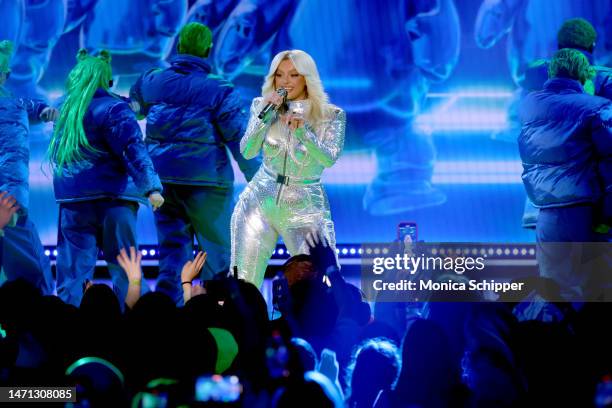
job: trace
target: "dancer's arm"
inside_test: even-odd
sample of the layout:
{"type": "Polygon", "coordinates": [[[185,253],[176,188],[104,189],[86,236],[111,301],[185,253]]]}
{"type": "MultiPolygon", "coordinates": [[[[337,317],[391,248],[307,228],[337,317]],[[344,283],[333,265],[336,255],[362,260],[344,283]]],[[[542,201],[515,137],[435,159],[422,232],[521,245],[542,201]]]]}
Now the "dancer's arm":
{"type": "Polygon", "coordinates": [[[140,128],[134,116],[127,103],[118,103],[110,109],[105,122],[107,127],[106,138],[112,150],[124,163],[129,174],[133,179],[137,187],[147,196],[155,192],[161,193],[163,190],[160,180],[155,170],[144,143],[140,128]]]}
{"type": "Polygon", "coordinates": [[[129,93],[129,102],[130,107],[134,112],[139,120],[144,118],[147,116],[150,106],[145,99],[143,95],[142,86],[145,77],[155,72],[162,71],[158,68],[153,68],[141,75],[138,79],[132,86],[129,93]]]}
{"type": "Polygon", "coordinates": [[[601,186],[603,194],[601,205],[601,215],[598,221],[609,227],[612,226],[612,104],[607,104],[599,113],[597,117],[592,123],[592,139],[594,144],[598,165],[601,186]]]}
{"type": "Polygon", "coordinates": [[[45,102],[38,100],[27,98],[17,98],[17,104],[27,111],[28,119],[31,124],[37,124],[42,121],[47,122],[51,121],[55,121],[59,115],[59,111],[56,109],[47,105],[45,102]]]}
{"type": "Polygon", "coordinates": [[[261,163],[257,158],[247,160],[243,155],[240,148],[242,135],[245,133],[245,124],[248,119],[247,113],[241,100],[240,95],[230,83],[225,83],[223,88],[225,92],[220,103],[217,107],[214,123],[225,144],[236,161],[247,181],[250,181],[259,168],[261,163]]]}

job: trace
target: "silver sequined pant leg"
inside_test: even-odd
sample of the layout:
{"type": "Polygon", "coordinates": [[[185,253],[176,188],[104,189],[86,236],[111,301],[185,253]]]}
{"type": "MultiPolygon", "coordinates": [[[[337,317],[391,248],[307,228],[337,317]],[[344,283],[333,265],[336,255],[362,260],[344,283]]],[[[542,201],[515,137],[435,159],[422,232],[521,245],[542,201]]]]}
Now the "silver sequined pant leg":
{"type": "Polygon", "coordinates": [[[328,240],[335,251],[335,234],[327,197],[320,183],[308,184],[280,185],[261,169],[242,192],[232,215],[231,226],[231,267],[237,266],[239,277],[253,283],[260,288],[263,282],[265,271],[276,244],[279,234],[282,238],[290,255],[307,254],[308,248],[305,237],[308,232],[315,229],[321,232],[328,240]]]}

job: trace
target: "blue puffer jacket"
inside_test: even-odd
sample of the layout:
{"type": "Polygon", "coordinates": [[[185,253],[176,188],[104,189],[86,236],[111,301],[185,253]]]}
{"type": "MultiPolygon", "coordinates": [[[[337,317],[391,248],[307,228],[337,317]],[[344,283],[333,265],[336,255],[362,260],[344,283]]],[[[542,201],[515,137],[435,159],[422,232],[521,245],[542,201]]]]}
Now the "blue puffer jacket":
{"type": "Polygon", "coordinates": [[[171,66],[165,70],[155,69],[147,72],[140,77],[130,91],[130,97],[141,105],[141,114],[146,116],[147,120],[145,141],[154,164],[163,182],[192,185],[207,185],[227,187],[233,184],[234,176],[226,146],[249,181],[259,168],[259,159],[247,160],[240,154],[239,144],[248,120],[248,111],[231,83],[211,74],[210,66],[202,58],[182,54],[171,60],[171,66]]]}
{"type": "Polygon", "coordinates": [[[84,129],[90,144],[97,152],[83,151],[83,159],[65,166],[61,172],[54,172],[54,187],[57,202],[66,202],[83,201],[104,198],[116,198],[145,203],[147,194],[153,191],[162,191],[162,186],[145,147],[141,130],[132,111],[127,103],[100,88],[95,94],[83,120],[84,129]]]}
{"type": "Polygon", "coordinates": [[[28,181],[29,173],[29,120],[33,123],[38,122],[40,113],[47,105],[41,102],[23,98],[16,98],[3,88],[0,88],[0,191],[7,191],[16,199],[21,208],[21,214],[26,214],[29,206],[29,185],[28,181]]]}
{"type": "Polygon", "coordinates": [[[604,216],[608,220],[612,214],[612,102],[604,98],[586,94],[578,81],[562,78],[555,78],[546,82],[542,91],[532,92],[524,100],[519,110],[519,117],[523,126],[519,139],[519,147],[524,170],[522,178],[529,197],[536,206],[541,208],[566,206],[581,203],[595,203],[603,206],[604,216]]]}

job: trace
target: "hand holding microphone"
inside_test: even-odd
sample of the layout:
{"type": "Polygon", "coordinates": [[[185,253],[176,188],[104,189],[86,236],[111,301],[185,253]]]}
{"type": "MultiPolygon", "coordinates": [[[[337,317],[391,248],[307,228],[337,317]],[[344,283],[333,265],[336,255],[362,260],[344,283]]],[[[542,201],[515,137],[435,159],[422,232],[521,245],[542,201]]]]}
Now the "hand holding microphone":
{"type": "Polygon", "coordinates": [[[288,128],[294,132],[298,129],[303,127],[305,123],[305,108],[303,102],[299,101],[295,101],[293,104],[289,113],[285,115],[284,119],[288,128]]]}
{"type": "Polygon", "coordinates": [[[264,100],[263,101],[265,104],[264,108],[261,111],[258,116],[259,119],[263,119],[271,110],[276,110],[285,103],[286,98],[288,93],[285,88],[280,88],[275,91],[277,92],[272,92],[264,96],[264,100]]]}

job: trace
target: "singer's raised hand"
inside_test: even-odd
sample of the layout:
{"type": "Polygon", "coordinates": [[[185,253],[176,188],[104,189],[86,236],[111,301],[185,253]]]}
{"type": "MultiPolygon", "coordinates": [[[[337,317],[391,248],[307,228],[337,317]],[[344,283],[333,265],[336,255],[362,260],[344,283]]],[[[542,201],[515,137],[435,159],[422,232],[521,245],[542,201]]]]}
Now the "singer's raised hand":
{"type": "Polygon", "coordinates": [[[299,115],[291,114],[285,114],[287,115],[283,115],[282,120],[285,125],[292,131],[294,131],[304,126],[304,121],[303,116],[299,115]]]}
{"type": "Polygon", "coordinates": [[[264,106],[270,103],[278,107],[282,105],[284,101],[284,99],[280,94],[275,91],[272,91],[263,96],[263,100],[264,106]]]}

